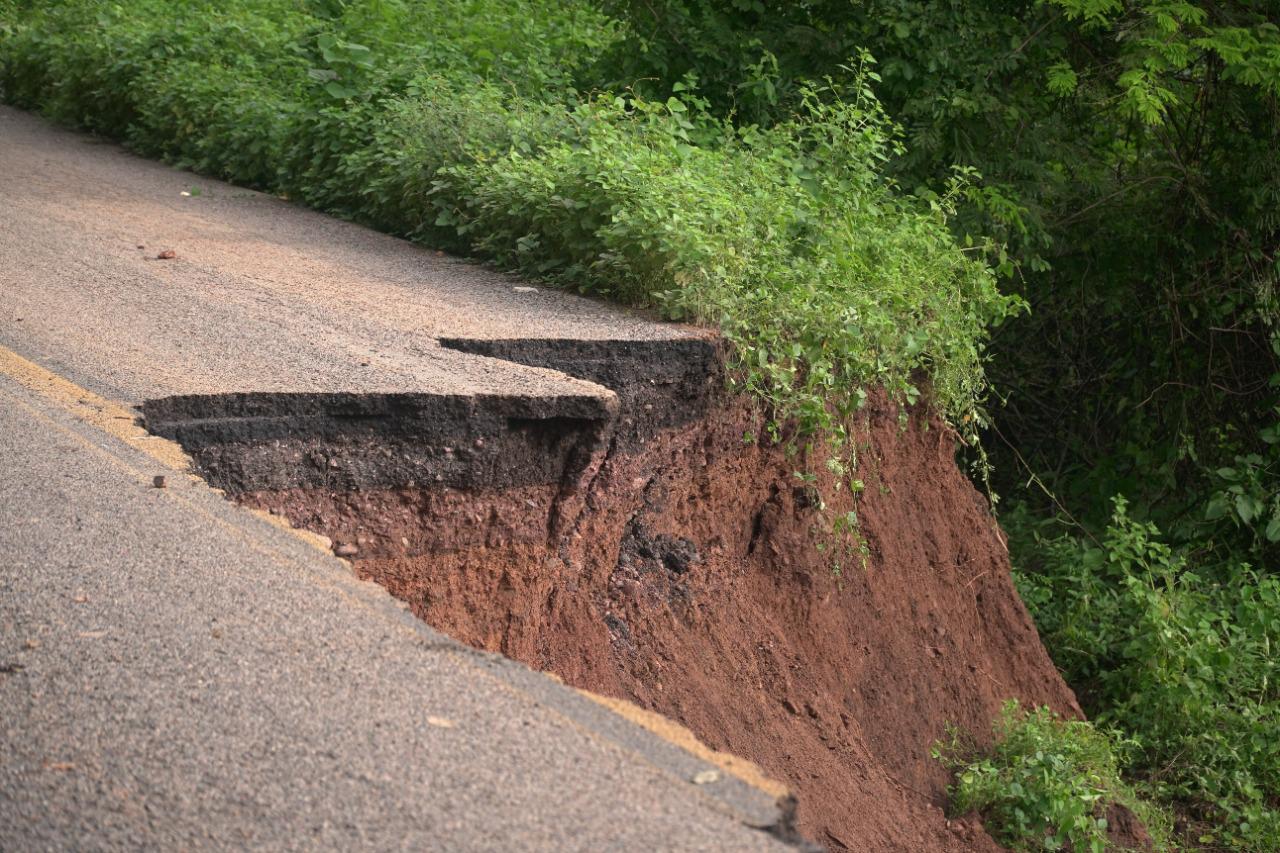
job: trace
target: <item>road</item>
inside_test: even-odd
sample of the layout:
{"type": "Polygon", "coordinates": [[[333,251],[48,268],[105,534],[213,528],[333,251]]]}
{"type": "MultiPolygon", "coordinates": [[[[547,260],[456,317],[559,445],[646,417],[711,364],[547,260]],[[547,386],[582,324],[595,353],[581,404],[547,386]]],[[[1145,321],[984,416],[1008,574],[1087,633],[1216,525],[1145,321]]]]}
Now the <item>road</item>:
{"type": "Polygon", "coordinates": [[[166,395],[263,391],[525,394],[554,400],[608,396],[608,390],[555,372],[441,349],[439,337],[667,340],[691,334],[574,297],[549,292],[251,192],[136,159],[118,148],[0,107],[0,555],[0,849],[787,850],[766,828],[780,820],[776,788],[744,781],[538,672],[459,645],[430,629],[306,536],[235,506],[185,470],[181,449],[140,429],[133,406],[166,395]]]}
{"type": "Polygon", "coordinates": [[[441,337],[471,339],[667,340],[691,335],[674,325],[658,324],[599,303],[526,283],[288,203],[276,197],[209,180],[140,159],[90,136],[59,131],[31,116],[0,106],[0,288],[0,344],[57,367],[71,378],[106,396],[131,402],[174,394],[258,391],[429,391],[439,393],[600,393],[600,389],[552,372],[465,354],[437,346],[441,337]]]}

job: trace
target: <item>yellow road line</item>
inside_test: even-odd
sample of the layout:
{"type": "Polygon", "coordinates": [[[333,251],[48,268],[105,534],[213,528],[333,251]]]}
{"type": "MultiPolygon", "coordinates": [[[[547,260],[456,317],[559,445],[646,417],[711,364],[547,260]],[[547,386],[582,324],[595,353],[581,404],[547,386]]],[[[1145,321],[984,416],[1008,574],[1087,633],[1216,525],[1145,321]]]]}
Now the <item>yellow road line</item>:
{"type": "Polygon", "coordinates": [[[5,348],[0,346],[0,373],[61,409],[147,455],[167,468],[185,472],[191,468],[191,460],[177,443],[150,434],[140,424],[137,412],[121,404],[102,397],[63,378],[5,348]]]}
{"type": "Polygon", "coordinates": [[[785,784],[767,777],[759,766],[748,760],[732,754],[714,750],[702,743],[692,731],[674,720],[625,700],[578,689],[578,693],[657,736],[747,784],[775,798],[788,796],[788,789],[785,784]]]}
{"type": "MultiPolygon", "coordinates": [[[[56,407],[143,453],[165,467],[188,475],[194,480],[201,479],[191,472],[193,462],[178,443],[146,432],[136,411],[118,402],[107,399],[64,378],[5,348],[0,346],[0,374],[33,392],[56,407]]],[[[328,555],[331,550],[327,539],[311,532],[293,527],[286,519],[253,509],[245,508],[273,525],[289,531],[309,545],[328,555]]]]}

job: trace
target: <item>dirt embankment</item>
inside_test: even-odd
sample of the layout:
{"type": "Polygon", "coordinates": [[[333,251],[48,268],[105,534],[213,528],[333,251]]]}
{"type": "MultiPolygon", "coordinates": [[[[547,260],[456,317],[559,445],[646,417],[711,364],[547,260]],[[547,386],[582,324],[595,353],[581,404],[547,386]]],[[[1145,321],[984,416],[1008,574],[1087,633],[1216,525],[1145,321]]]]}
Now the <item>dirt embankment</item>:
{"type": "MultiPolygon", "coordinates": [[[[947,774],[928,754],[949,722],[984,737],[1002,702],[1011,697],[1078,715],[1076,700],[1056,672],[1011,584],[1007,555],[985,502],[955,465],[953,437],[937,419],[919,411],[902,420],[898,408],[875,396],[854,425],[861,494],[836,488],[819,455],[791,459],[782,447],[744,443],[744,434],[762,435],[760,417],[749,404],[716,394],[714,372],[701,365],[646,365],[666,377],[643,382],[644,356],[619,376],[603,377],[579,355],[555,366],[618,388],[621,408],[609,420],[543,423],[520,441],[559,453],[556,474],[463,483],[320,485],[313,481],[286,488],[239,482],[237,500],[272,511],[355,550],[356,571],[386,586],[431,625],[463,641],[556,673],[571,685],[627,699],[684,723],[710,747],[747,757],[792,786],[801,833],[835,850],[965,851],[999,849],[975,819],[948,821],[944,815],[947,774]],[[830,520],[854,508],[858,534],[832,538],[830,520]],[[795,476],[804,470],[822,470],[815,489],[795,476]]],[[[328,474],[360,468],[361,441],[330,438],[326,448],[291,451],[328,474]]],[[[548,365],[551,354],[492,353],[548,365]]],[[[467,436],[452,443],[482,448],[496,439],[467,436]]],[[[225,446],[202,457],[226,464],[225,446]]],[[[454,465],[459,450],[439,456],[454,465]]]]}

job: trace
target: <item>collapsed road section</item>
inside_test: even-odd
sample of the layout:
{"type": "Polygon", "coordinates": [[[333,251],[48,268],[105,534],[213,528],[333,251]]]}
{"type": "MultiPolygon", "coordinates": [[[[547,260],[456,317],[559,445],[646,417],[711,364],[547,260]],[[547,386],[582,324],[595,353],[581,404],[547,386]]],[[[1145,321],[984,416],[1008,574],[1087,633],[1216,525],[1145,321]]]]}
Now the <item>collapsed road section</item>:
{"type": "Polygon", "coordinates": [[[473,646],[503,653],[584,689],[627,699],[682,722],[711,747],[749,758],[790,784],[799,799],[799,830],[832,849],[997,850],[976,820],[945,817],[946,774],[927,754],[949,722],[981,734],[1009,696],[1078,714],[1073,697],[1054,671],[1010,582],[1007,560],[986,505],[955,466],[952,435],[923,409],[903,419],[896,407],[877,394],[853,425],[863,492],[839,487],[836,475],[786,449],[743,440],[764,433],[756,406],[724,393],[722,351],[712,338],[673,340],[441,339],[440,345],[480,358],[555,371],[584,382],[582,393],[553,396],[426,394],[187,394],[148,401],[141,406],[149,430],[182,443],[202,475],[234,499],[326,536],[362,577],[378,581],[428,623],[473,646]],[[829,518],[854,510],[861,520],[858,530],[833,534],[829,518]]]}
{"type": "Polygon", "coordinates": [[[954,463],[952,435],[924,409],[902,414],[875,392],[850,426],[863,490],[836,489],[820,448],[810,460],[743,437],[765,434],[752,404],[723,395],[717,346],[698,332],[527,283],[264,195],[145,161],[0,107],[0,190],[8,217],[0,250],[0,342],[110,400],[140,405],[152,430],[180,441],[206,477],[232,497],[329,537],[361,576],[381,583],[426,622],[473,646],[503,653],[596,693],[620,697],[684,723],[709,746],[754,760],[796,793],[801,832],[833,849],[947,851],[996,849],[974,820],[948,821],[943,812],[947,774],[928,754],[948,722],[982,735],[1007,697],[1071,713],[1075,709],[1011,584],[1006,554],[988,508],[954,463]],[[857,538],[831,539],[831,516],[857,510],[857,538]]]}
{"type": "MultiPolygon", "coordinates": [[[[470,394],[384,393],[242,393],[173,396],[144,402],[141,407],[148,430],[182,444],[207,482],[248,503],[270,494],[329,495],[335,504],[356,501],[367,510],[378,494],[460,509],[479,495],[519,495],[520,506],[505,515],[514,540],[517,527],[549,541],[561,539],[580,515],[593,478],[613,452],[635,453],[653,436],[702,417],[722,382],[716,345],[709,339],[692,337],[674,341],[441,340],[442,347],[533,367],[550,368],[583,380],[578,393],[492,393],[470,394]]],[[[399,515],[410,520],[402,530],[363,524],[361,534],[338,544],[345,554],[371,556],[456,546],[473,510],[458,518],[438,517],[424,529],[422,514],[400,508],[399,515]]],[[[316,520],[292,519],[301,526],[314,527],[316,520]]]]}

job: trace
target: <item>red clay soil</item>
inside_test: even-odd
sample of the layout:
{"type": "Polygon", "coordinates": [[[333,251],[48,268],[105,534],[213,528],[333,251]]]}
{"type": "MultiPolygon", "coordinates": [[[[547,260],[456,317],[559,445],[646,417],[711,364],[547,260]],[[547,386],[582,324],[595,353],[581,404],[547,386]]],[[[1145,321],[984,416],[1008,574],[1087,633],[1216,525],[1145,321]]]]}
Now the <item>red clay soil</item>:
{"type": "Polygon", "coordinates": [[[684,723],[709,746],[752,759],[797,794],[799,831],[836,851],[999,851],[976,818],[950,821],[943,815],[948,774],[928,753],[950,722],[983,740],[1003,702],[1012,697],[1078,717],[1076,699],[1057,674],[1011,581],[1007,553],[987,505],[954,463],[954,436],[936,419],[916,414],[903,426],[897,408],[875,399],[857,425],[857,477],[866,486],[855,500],[820,463],[787,458],[780,448],[744,444],[744,432],[759,432],[759,416],[743,402],[723,404],[704,421],[654,437],[631,453],[613,452],[575,501],[577,522],[552,523],[565,499],[555,485],[483,494],[407,491],[249,493],[239,499],[359,549],[356,570],[384,585],[431,625],[467,643],[555,672],[573,686],[629,700],[684,723]],[[855,507],[866,551],[849,535],[832,548],[831,519],[855,507]],[[823,468],[818,487],[828,502],[825,512],[794,472],[823,468]]]}

